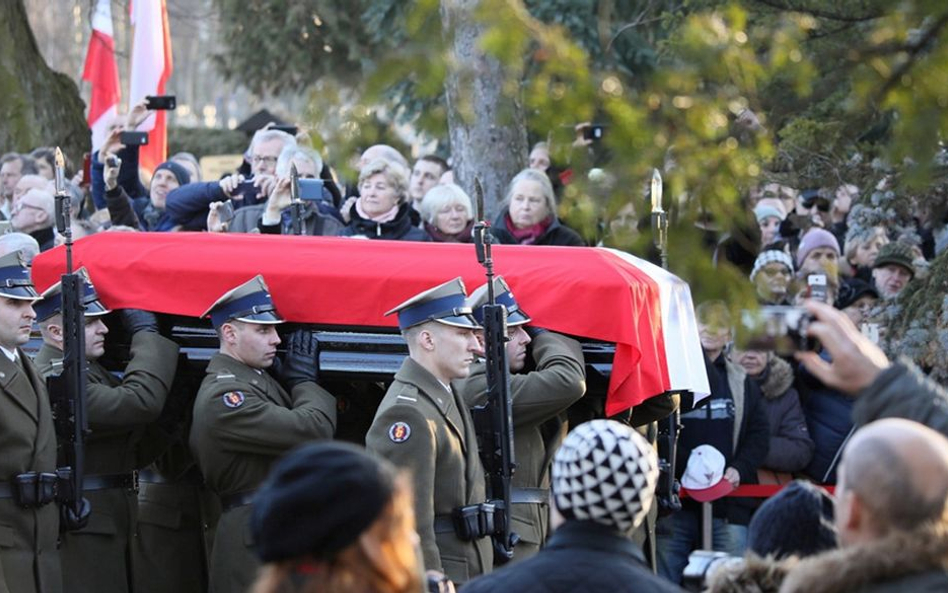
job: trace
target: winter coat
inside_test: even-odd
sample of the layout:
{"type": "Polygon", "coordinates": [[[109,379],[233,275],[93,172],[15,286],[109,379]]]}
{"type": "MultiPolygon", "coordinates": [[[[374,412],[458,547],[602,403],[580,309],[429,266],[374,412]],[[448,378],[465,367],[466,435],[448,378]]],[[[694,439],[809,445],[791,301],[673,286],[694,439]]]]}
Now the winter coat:
{"type": "Polygon", "coordinates": [[[880,374],[871,385],[866,388],[857,396],[853,410],[853,420],[857,426],[862,426],[876,420],[889,417],[905,418],[921,423],[948,436],[948,391],[928,378],[909,359],[900,359],[880,374]]]}
{"type": "MultiPolygon", "coordinates": [[[[228,199],[218,181],[209,182],[199,182],[186,184],[172,190],[168,194],[166,200],[166,211],[174,224],[181,225],[184,230],[205,230],[211,202],[223,201],[228,199]]],[[[242,202],[235,202],[236,207],[242,206],[242,202]]]]}
{"type": "MultiPolygon", "coordinates": [[[[576,231],[563,225],[554,214],[552,222],[543,234],[539,236],[533,245],[580,246],[586,246],[585,242],[576,231]]],[[[507,219],[509,210],[506,206],[497,218],[490,230],[491,234],[502,244],[520,244],[507,228],[507,219]]]]}
{"type": "Polygon", "coordinates": [[[794,557],[778,561],[771,556],[762,558],[752,553],[747,553],[743,559],[725,562],[716,569],[709,575],[708,586],[708,593],[777,593],[788,571],[799,561],[794,557]]]}
{"type": "Polygon", "coordinates": [[[148,197],[142,197],[131,199],[120,185],[115,188],[106,192],[107,206],[113,226],[121,225],[144,231],[170,231],[177,230],[176,226],[171,220],[165,211],[155,208],[148,197]]]}
{"type": "MultiPolygon", "coordinates": [[[[139,147],[132,145],[120,150],[115,154],[121,161],[117,182],[118,186],[122,187],[130,197],[137,198],[148,194],[147,190],[141,182],[139,175],[139,147]]],[[[90,158],[90,188],[95,208],[99,210],[107,207],[106,190],[104,180],[104,164],[99,162],[99,151],[95,151],[90,158]]]]}
{"type": "Polygon", "coordinates": [[[948,526],[943,523],[936,526],[907,532],[896,532],[870,543],[852,546],[816,555],[800,561],[785,577],[780,593],[923,593],[948,591],[948,526]]]}
{"type": "MultiPolygon", "coordinates": [[[[821,483],[835,484],[838,461],[838,453],[853,429],[852,412],[854,400],[843,393],[825,385],[801,367],[798,373],[798,385],[803,409],[810,435],[815,445],[812,458],[804,471],[811,478],[821,483]]],[[[821,357],[828,360],[827,353],[821,353],[821,357]]]]}
{"type": "Polygon", "coordinates": [[[811,460],[815,446],[809,432],[797,392],[792,386],[794,379],[792,368],[789,363],[777,357],[772,356],[761,376],[755,378],[761,390],[763,407],[768,419],[770,430],[770,445],[768,455],[761,467],[780,472],[794,472],[802,470],[811,460]]]}
{"type": "Polygon", "coordinates": [[[382,223],[378,223],[369,219],[362,218],[353,206],[350,210],[350,223],[338,232],[337,236],[347,236],[352,237],[357,236],[371,239],[417,241],[428,241],[428,235],[421,229],[413,225],[411,215],[411,206],[406,202],[400,205],[395,219],[382,223]]]}
{"type": "MultiPolygon", "coordinates": [[[[262,218],[267,204],[258,204],[238,209],[235,213],[235,217],[228,227],[228,232],[274,234],[292,234],[292,220],[281,216],[281,221],[272,225],[263,225],[262,218]]],[[[306,206],[302,217],[305,236],[336,236],[345,226],[333,216],[323,215],[316,207],[306,206]]]]}
{"type": "Polygon", "coordinates": [[[570,520],[561,525],[552,535],[546,547],[533,557],[499,569],[492,573],[472,581],[461,589],[461,593],[515,592],[520,593],[595,593],[615,591],[639,591],[652,593],[681,592],[679,587],[664,579],[651,573],[639,548],[629,539],[605,525],[589,521],[570,520]]]}

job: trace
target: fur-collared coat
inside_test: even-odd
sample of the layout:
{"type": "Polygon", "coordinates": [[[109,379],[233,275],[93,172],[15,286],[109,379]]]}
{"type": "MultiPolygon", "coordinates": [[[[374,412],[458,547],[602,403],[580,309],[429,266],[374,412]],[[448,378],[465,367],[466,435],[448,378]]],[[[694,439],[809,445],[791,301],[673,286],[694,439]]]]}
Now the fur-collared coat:
{"type": "Polygon", "coordinates": [[[770,428],[770,445],[767,457],[761,467],[780,472],[794,472],[802,470],[811,460],[815,446],[808,429],[797,391],[792,386],[794,379],[793,370],[789,363],[775,356],[771,356],[766,368],[758,377],[754,377],[761,389],[763,407],[768,419],[770,428]]]}

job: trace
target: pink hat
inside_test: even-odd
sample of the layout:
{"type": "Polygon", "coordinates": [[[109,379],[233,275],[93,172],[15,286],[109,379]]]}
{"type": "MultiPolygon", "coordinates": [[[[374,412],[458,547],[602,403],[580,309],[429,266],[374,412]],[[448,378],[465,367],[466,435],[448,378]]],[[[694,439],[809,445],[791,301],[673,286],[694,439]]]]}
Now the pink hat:
{"type": "Polygon", "coordinates": [[[734,486],[723,477],[726,463],[723,454],[711,445],[701,445],[692,450],[688,460],[686,468],[681,480],[682,488],[686,490],[689,497],[699,502],[710,502],[725,496],[734,490],[734,486]]]}
{"type": "Polygon", "coordinates": [[[806,258],[814,249],[823,247],[833,249],[840,256],[840,246],[835,236],[830,232],[820,228],[813,228],[807,232],[803,236],[797,250],[797,267],[800,268],[806,258]]]}

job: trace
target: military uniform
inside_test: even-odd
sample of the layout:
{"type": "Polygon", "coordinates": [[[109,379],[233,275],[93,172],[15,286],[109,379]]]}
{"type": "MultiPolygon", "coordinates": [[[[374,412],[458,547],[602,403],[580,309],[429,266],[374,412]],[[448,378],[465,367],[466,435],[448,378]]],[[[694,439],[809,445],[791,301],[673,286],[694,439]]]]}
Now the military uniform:
{"type": "MultiPolygon", "coordinates": [[[[56,441],[51,411],[45,384],[28,356],[18,348],[8,353],[15,354],[16,362],[10,359],[7,352],[0,352],[0,481],[0,589],[0,593],[60,593],[63,589],[57,540],[59,527],[59,509],[53,501],[36,508],[20,507],[13,497],[12,478],[27,472],[56,472],[56,441]]],[[[17,251],[0,258],[0,297],[33,301],[39,297],[29,279],[29,271],[17,251]]]]}
{"type": "MultiPolygon", "coordinates": [[[[221,498],[222,513],[217,526],[210,563],[210,590],[216,593],[245,593],[253,583],[260,564],[253,550],[249,527],[252,496],[267,476],[273,463],[292,448],[311,440],[332,437],[336,421],[336,402],[332,395],[310,380],[298,383],[288,392],[267,372],[247,365],[220,351],[212,357],[195,401],[189,444],[208,487],[221,498]]],[[[217,328],[233,320],[249,323],[273,324],[283,322],[275,312],[263,279],[259,277],[226,294],[208,312],[217,328]],[[228,307],[228,303],[244,309],[245,315],[228,307]]]]}
{"type": "MultiPolygon", "coordinates": [[[[493,563],[492,543],[489,537],[480,537],[472,541],[463,541],[456,533],[452,523],[454,509],[486,502],[484,470],[477,451],[476,437],[470,412],[456,393],[410,356],[404,362],[378,408],[375,419],[366,437],[366,447],[371,451],[410,471],[412,477],[416,524],[420,536],[425,569],[441,571],[457,585],[491,570],[493,563]]],[[[402,330],[430,320],[470,328],[477,326],[463,305],[464,297],[463,284],[458,280],[423,293],[396,308],[402,330]],[[425,305],[444,298],[438,311],[425,310],[425,305]],[[411,316],[413,305],[424,314],[421,318],[411,316]],[[451,301],[451,291],[460,291],[460,300],[451,301]]]]}
{"type": "MultiPolygon", "coordinates": [[[[131,358],[121,379],[94,360],[88,360],[86,395],[90,433],[85,442],[84,496],[93,507],[88,523],[81,529],[67,532],[62,536],[61,550],[64,579],[70,592],[132,591],[131,549],[137,530],[137,484],[133,472],[139,468],[137,451],[148,424],[156,420],[162,410],[176,371],[178,351],[176,343],[153,331],[136,331],[131,339],[131,358]]],[[[45,342],[37,354],[36,362],[44,376],[60,373],[63,352],[45,342]]],[[[44,319],[59,312],[60,293],[55,286],[44,293],[44,300],[36,305],[44,319]]],[[[98,301],[91,284],[87,282],[84,308],[88,318],[109,312],[98,301]]]]}

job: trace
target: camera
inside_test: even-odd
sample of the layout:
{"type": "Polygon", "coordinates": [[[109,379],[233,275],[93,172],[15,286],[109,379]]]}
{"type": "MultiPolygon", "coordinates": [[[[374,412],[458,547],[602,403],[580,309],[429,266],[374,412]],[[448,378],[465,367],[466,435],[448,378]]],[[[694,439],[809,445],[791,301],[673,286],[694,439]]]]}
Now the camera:
{"type": "Polygon", "coordinates": [[[247,200],[252,203],[256,198],[258,194],[258,189],[254,184],[253,177],[240,182],[231,194],[231,199],[242,200],[247,200]]]}
{"type": "Polygon", "coordinates": [[[734,562],[741,562],[742,558],[730,555],[724,552],[701,550],[696,550],[689,555],[688,563],[684,570],[682,585],[686,591],[700,592],[707,590],[709,579],[717,569],[724,565],[734,562]]]}
{"type": "Polygon", "coordinates": [[[176,110],[176,96],[172,95],[164,95],[160,96],[145,96],[146,104],[146,108],[150,110],[176,110]]]}
{"type": "Polygon", "coordinates": [[[601,140],[605,132],[605,126],[600,124],[592,124],[584,128],[583,135],[583,139],[595,142],[601,140]]]}
{"type": "Polygon", "coordinates": [[[745,350],[754,350],[775,351],[778,355],[786,356],[798,351],[807,351],[816,349],[816,340],[806,336],[808,326],[813,317],[803,308],[788,306],[763,306],[756,310],[744,310],[741,314],[741,323],[737,329],[736,342],[738,348],[745,350]]]}
{"type": "Polygon", "coordinates": [[[301,200],[314,201],[323,201],[323,189],[324,185],[323,180],[319,179],[301,178],[299,181],[299,196],[301,200]]]}

